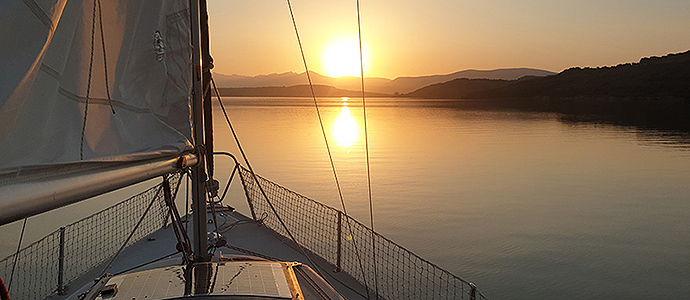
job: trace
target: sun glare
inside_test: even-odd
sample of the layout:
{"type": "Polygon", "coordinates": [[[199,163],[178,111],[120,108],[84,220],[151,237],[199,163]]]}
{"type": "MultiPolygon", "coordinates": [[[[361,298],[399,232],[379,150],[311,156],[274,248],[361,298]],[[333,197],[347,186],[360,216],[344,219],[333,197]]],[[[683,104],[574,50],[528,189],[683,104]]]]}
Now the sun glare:
{"type": "Polygon", "coordinates": [[[349,98],[343,96],[342,101],[340,114],[336,118],[332,128],[332,133],[338,145],[349,152],[349,148],[353,146],[357,142],[359,134],[359,127],[355,118],[351,114],[348,105],[349,98]]]}
{"type": "MultiPolygon", "coordinates": [[[[330,43],[324,48],[323,55],[323,65],[327,76],[334,77],[351,76],[360,77],[360,58],[359,43],[357,39],[339,39],[330,43]]],[[[365,75],[367,71],[367,50],[363,44],[364,68],[365,75]]]]}

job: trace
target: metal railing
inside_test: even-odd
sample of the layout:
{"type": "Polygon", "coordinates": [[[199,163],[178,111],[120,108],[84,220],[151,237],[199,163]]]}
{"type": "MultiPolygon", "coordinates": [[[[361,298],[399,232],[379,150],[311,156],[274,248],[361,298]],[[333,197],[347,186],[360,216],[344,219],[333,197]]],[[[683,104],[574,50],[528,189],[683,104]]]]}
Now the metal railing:
{"type": "Polygon", "coordinates": [[[370,299],[466,299],[477,300],[486,298],[473,284],[460,278],[415,254],[372,230],[356,220],[340,211],[299,194],[257,175],[258,183],[249,170],[239,166],[239,172],[254,220],[260,220],[268,228],[287,238],[288,234],[276,216],[259,188],[259,184],[285,224],[298,243],[313,253],[321,257],[338,269],[347,273],[369,289],[370,299]]]}
{"type": "MultiPolygon", "coordinates": [[[[17,263],[10,288],[11,299],[44,299],[54,293],[63,293],[68,284],[103,263],[117,253],[125,240],[128,246],[138,241],[166,225],[169,210],[165,203],[161,183],[95,214],[61,228],[22,249],[17,255],[17,263]],[[135,228],[137,228],[128,242],[127,239],[135,228]]],[[[7,282],[12,271],[15,255],[11,255],[0,261],[0,276],[7,282]]],[[[169,179],[173,184],[172,190],[176,193],[182,177],[180,173],[172,175],[169,179]]]]}

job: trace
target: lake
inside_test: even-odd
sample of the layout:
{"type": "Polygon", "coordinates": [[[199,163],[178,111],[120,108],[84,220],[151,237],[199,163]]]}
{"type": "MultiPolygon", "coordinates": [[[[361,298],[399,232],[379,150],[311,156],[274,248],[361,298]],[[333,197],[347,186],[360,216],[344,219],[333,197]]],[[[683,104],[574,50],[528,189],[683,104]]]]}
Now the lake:
{"type": "MultiPolygon", "coordinates": [[[[558,114],[508,111],[459,110],[445,100],[397,99],[370,99],[367,110],[373,206],[376,230],[406,248],[476,285],[489,299],[679,299],[690,294],[690,221],[690,143],[687,134],[605,124],[568,122],[558,114]]],[[[257,173],[300,193],[339,209],[340,203],[313,100],[306,98],[224,98],[227,110],[252,165],[257,173]]],[[[362,109],[357,99],[319,99],[321,114],[348,212],[366,225],[369,218],[362,109]]],[[[126,191],[100,197],[28,219],[26,245],[61,226],[116,202],[152,183],[143,183],[126,191]]],[[[219,107],[215,105],[216,150],[238,153],[219,107]]],[[[0,228],[0,236],[6,237],[0,249],[3,255],[13,252],[21,223],[16,222],[0,228]]],[[[225,202],[245,213],[249,212],[238,179],[225,202]]],[[[230,159],[219,157],[216,178],[224,185],[229,174],[230,159]]]]}
{"type": "MultiPolygon", "coordinates": [[[[690,145],[684,134],[602,124],[565,122],[556,114],[507,111],[472,111],[455,109],[442,100],[371,99],[367,104],[373,205],[376,231],[466,280],[473,282],[491,299],[660,299],[683,298],[690,294],[690,222],[690,145]]],[[[225,98],[228,112],[250,161],[256,172],[300,193],[337,208],[340,204],[318,119],[311,99],[246,98],[225,98]]],[[[319,99],[322,118],[349,213],[367,225],[369,221],[362,107],[355,98],[346,102],[335,99],[319,99]]],[[[217,148],[237,152],[222,115],[216,114],[215,124],[217,148]]],[[[242,193],[236,188],[229,203],[244,212],[249,212],[242,193]]],[[[218,179],[224,181],[228,173],[219,172],[218,179]]]]}

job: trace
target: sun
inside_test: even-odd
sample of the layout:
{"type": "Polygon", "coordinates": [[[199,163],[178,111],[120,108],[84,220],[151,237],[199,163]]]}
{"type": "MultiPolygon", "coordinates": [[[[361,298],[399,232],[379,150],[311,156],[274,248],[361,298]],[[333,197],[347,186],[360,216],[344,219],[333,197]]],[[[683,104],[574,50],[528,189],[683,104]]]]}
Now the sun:
{"type": "MultiPolygon", "coordinates": [[[[323,63],[325,75],[332,77],[352,76],[359,77],[360,75],[360,58],[359,43],[357,39],[338,39],[330,43],[324,48],[323,55],[323,63]]],[[[366,47],[363,46],[364,70],[366,75],[367,69],[367,54],[366,47]]]]}

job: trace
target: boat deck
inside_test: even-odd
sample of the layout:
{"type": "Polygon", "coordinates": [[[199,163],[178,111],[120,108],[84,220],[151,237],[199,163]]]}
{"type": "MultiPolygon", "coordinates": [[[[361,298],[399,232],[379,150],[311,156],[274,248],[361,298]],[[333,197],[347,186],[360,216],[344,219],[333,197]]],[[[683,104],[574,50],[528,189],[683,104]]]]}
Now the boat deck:
{"type": "MultiPolygon", "coordinates": [[[[366,299],[366,289],[349,275],[343,272],[337,272],[335,267],[314,254],[307,252],[315,265],[312,264],[292,242],[241,214],[237,212],[224,212],[217,215],[219,230],[226,239],[229,247],[225,247],[216,249],[215,257],[234,255],[255,255],[292,262],[299,262],[309,266],[316,271],[338,291],[344,298],[353,300],[366,299]]],[[[117,274],[132,270],[144,270],[174,264],[181,264],[182,255],[176,252],[176,241],[172,226],[168,226],[157,231],[145,238],[123,250],[105,273],[117,274]]],[[[106,266],[106,262],[69,284],[66,296],[55,296],[51,299],[76,299],[93,284],[93,280],[101,274],[106,266]]],[[[209,229],[214,228],[214,224],[209,224],[209,229]]]]}

